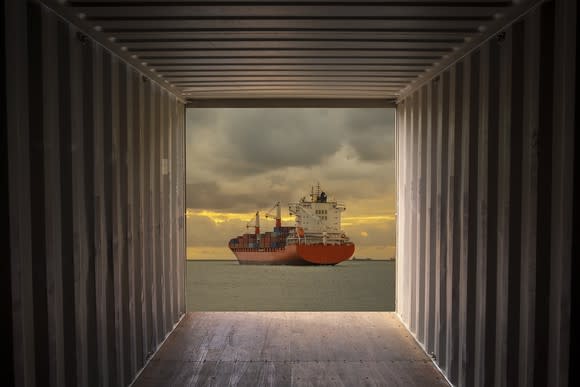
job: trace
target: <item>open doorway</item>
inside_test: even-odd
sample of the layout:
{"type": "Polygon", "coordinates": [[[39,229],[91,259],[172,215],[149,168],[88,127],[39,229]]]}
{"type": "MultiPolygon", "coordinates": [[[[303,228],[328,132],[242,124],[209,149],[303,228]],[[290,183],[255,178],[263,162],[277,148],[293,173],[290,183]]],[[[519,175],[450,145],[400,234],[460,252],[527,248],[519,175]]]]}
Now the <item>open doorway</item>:
{"type": "Polygon", "coordinates": [[[395,299],[395,130],[395,109],[250,108],[190,108],[186,114],[186,156],[187,262],[186,299],[188,311],[280,310],[285,311],[394,311],[395,299]],[[271,209],[279,201],[282,212],[282,226],[295,227],[295,216],[289,213],[288,204],[310,195],[319,185],[329,196],[345,205],[346,209],[341,215],[341,229],[356,246],[351,258],[335,266],[240,265],[227,244],[231,239],[254,231],[256,211],[260,211],[260,224],[262,232],[272,231],[276,224],[271,209]]]}

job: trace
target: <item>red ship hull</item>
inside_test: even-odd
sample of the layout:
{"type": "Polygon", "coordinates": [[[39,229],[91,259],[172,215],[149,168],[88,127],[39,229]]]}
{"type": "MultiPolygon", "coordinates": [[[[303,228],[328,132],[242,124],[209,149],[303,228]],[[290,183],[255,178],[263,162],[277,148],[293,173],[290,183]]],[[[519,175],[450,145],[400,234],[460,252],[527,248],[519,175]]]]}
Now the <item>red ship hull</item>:
{"type": "Polygon", "coordinates": [[[308,245],[303,244],[299,245],[294,244],[288,245],[283,248],[266,248],[262,249],[250,248],[230,248],[238,260],[240,264],[256,264],[279,265],[335,265],[350,258],[354,254],[355,246],[351,243],[346,244],[336,245],[312,244],[308,245]]]}

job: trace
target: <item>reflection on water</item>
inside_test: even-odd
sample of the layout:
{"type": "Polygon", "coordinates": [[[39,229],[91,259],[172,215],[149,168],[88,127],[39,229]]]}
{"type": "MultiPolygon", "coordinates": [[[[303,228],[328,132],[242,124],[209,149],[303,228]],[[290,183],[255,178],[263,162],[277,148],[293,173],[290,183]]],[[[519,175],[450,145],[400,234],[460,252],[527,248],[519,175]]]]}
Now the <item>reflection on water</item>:
{"type": "Polygon", "coordinates": [[[187,311],[393,311],[395,303],[395,261],[347,261],[335,266],[275,266],[239,265],[237,261],[187,261],[187,311]]]}

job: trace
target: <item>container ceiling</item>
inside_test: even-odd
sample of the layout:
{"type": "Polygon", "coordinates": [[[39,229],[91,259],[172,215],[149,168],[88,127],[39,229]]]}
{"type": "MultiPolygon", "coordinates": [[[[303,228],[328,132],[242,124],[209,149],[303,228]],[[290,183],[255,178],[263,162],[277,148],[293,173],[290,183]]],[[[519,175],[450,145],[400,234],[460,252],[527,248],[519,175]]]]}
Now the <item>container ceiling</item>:
{"type": "Polygon", "coordinates": [[[462,0],[302,1],[199,1],[183,0],[161,1],[137,0],[45,0],[44,3],[84,30],[94,38],[188,101],[292,99],[369,100],[394,100],[486,39],[494,34],[537,1],[462,0]]]}

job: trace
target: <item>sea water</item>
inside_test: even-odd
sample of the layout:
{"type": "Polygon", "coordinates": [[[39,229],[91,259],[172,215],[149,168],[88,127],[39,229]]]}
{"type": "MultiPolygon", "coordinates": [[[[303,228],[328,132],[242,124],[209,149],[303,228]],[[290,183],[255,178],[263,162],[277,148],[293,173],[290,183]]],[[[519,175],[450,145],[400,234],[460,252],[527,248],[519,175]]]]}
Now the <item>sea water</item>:
{"type": "Polygon", "coordinates": [[[395,261],[346,261],[334,266],[281,266],[259,265],[241,265],[236,261],[187,261],[186,296],[187,311],[393,311],[395,303],[395,261]]]}

